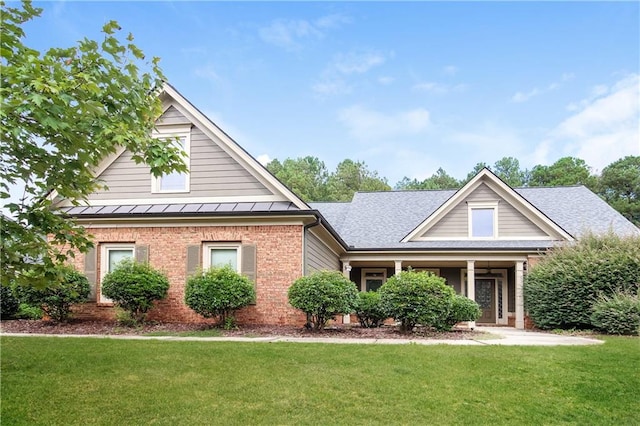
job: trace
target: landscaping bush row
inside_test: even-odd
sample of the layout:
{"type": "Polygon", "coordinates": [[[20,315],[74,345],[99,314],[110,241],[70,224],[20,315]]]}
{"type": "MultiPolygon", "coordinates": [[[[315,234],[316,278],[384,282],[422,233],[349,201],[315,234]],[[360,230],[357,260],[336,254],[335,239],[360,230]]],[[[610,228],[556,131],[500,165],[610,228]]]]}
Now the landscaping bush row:
{"type": "Polygon", "coordinates": [[[337,271],[320,271],[295,281],[289,290],[289,302],[292,306],[301,310],[307,315],[307,326],[316,330],[323,329],[327,321],[340,314],[356,313],[362,327],[379,327],[385,319],[390,317],[400,322],[401,331],[410,332],[419,324],[441,331],[450,330],[457,322],[478,320],[481,312],[476,302],[456,294],[452,287],[448,286],[445,280],[429,272],[404,271],[392,277],[376,292],[358,293],[354,284],[337,271]]]}

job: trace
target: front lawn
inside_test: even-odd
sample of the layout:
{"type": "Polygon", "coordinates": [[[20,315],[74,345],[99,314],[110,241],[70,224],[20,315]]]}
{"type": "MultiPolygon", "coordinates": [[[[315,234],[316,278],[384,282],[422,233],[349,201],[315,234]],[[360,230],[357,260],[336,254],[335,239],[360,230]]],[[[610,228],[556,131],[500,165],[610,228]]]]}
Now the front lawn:
{"type": "Polygon", "coordinates": [[[1,425],[32,424],[341,424],[537,424],[547,423],[600,424],[640,424],[638,390],[640,386],[640,339],[608,337],[605,345],[574,347],[536,347],[384,345],[327,345],[323,344],[148,341],[77,338],[1,337],[1,425]]]}

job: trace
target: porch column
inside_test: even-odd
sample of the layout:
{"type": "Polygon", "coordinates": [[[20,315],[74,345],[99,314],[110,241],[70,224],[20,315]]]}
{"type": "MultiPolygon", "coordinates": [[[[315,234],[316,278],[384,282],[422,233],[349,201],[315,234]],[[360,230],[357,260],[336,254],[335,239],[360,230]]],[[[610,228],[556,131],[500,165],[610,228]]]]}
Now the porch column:
{"type": "MultiPolygon", "coordinates": [[[[348,279],[350,279],[350,273],[352,268],[351,267],[349,261],[344,261],[343,264],[343,275],[348,279]]],[[[345,314],[347,315],[343,315],[343,324],[349,324],[350,322],[350,314],[345,314]]]]}
{"type": "Polygon", "coordinates": [[[398,275],[402,270],[402,261],[400,260],[395,260],[395,275],[398,275]]]}
{"type": "Polygon", "coordinates": [[[524,271],[524,261],[516,261],[515,282],[515,308],[516,312],[515,323],[515,327],[518,329],[525,329],[524,320],[524,300],[523,293],[524,271]]]}
{"type": "MultiPolygon", "coordinates": [[[[475,261],[467,261],[467,290],[466,297],[472,300],[475,300],[475,261]]],[[[475,329],[476,325],[475,321],[470,321],[468,324],[469,328],[475,329]]]]}

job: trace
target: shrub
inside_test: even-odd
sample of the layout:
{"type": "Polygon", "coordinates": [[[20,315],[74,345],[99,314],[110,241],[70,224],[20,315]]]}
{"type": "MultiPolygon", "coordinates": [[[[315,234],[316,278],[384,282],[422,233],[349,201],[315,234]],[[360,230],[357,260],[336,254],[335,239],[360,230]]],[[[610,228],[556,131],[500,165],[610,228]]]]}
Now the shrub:
{"type": "Polygon", "coordinates": [[[0,318],[4,319],[11,318],[15,316],[19,310],[20,303],[10,286],[1,285],[0,288],[0,318]]]}
{"type": "Polygon", "coordinates": [[[71,305],[85,302],[90,292],[90,285],[86,276],[69,266],[62,266],[58,268],[58,274],[62,275],[62,279],[57,283],[44,288],[22,286],[15,288],[20,300],[21,301],[32,307],[40,307],[44,313],[56,322],[66,321],[71,317],[71,305]]]}
{"type": "Polygon", "coordinates": [[[374,291],[367,292],[359,292],[355,307],[355,312],[362,327],[367,328],[371,328],[380,327],[384,321],[388,316],[382,305],[381,301],[380,294],[374,291]]]}
{"type": "Polygon", "coordinates": [[[165,298],[169,288],[169,281],[164,274],[145,263],[138,263],[130,259],[125,259],[118,264],[114,270],[106,275],[102,282],[102,293],[114,302],[116,306],[128,312],[133,320],[137,322],[143,322],[147,313],[153,306],[154,302],[165,298]]]}
{"type": "Polygon", "coordinates": [[[339,314],[347,314],[352,312],[356,304],[358,292],[353,282],[343,276],[339,271],[318,271],[308,276],[302,277],[295,281],[289,289],[288,294],[289,303],[294,307],[303,311],[307,316],[307,326],[317,330],[322,330],[327,322],[339,314]]]}
{"type": "Polygon", "coordinates": [[[220,324],[231,329],[235,323],[233,315],[236,310],[255,302],[255,292],[253,283],[246,277],[236,272],[229,265],[222,268],[213,268],[190,277],[187,282],[185,292],[185,303],[192,309],[199,314],[207,318],[219,316],[220,324]]]}
{"type": "Polygon", "coordinates": [[[594,304],[591,319],[593,325],[599,329],[609,334],[616,334],[635,335],[640,334],[640,296],[624,293],[616,293],[611,296],[601,296],[594,304]]]}
{"type": "Polygon", "coordinates": [[[622,238],[612,234],[601,236],[585,235],[578,243],[567,245],[551,250],[537,265],[533,266],[526,277],[524,287],[525,307],[536,326],[545,329],[591,328],[592,307],[600,295],[611,296],[617,292],[637,294],[640,283],[640,237],[630,237],[622,238]]]}
{"type": "Polygon", "coordinates": [[[37,306],[33,306],[26,303],[20,303],[18,313],[16,314],[16,318],[23,319],[34,320],[38,320],[43,319],[44,313],[41,308],[37,306]]]}
{"type": "Polygon", "coordinates": [[[446,320],[452,307],[455,294],[453,288],[447,285],[444,279],[429,272],[404,271],[393,276],[378,290],[384,307],[388,314],[396,320],[401,322],[401,332],[411,332],[417,324],[433,327],[437,329],[446,329],[446,320]]]}
{"type": "Polygon", "coordinates": [[[453,300],[453,303],[451,309],[444,322],[444,326],[448,331],[457,323],[465,321],[476,321],[481,315],[481,311],[479,305],[474,301],[464,296],[456,294],[453,300]]]}

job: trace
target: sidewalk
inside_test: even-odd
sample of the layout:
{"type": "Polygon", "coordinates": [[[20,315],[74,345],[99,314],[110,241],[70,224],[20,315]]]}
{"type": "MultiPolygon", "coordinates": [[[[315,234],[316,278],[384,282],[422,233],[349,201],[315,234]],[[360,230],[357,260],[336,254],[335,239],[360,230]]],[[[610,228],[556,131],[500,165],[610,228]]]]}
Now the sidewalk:
{"type": "Polygon", "coordinates": [[[31,334],[17,333],[1,333],[0,336],[39,337],[79,338],[96,338],[130,340],[194,341],[275,343],[280,342],[309,343],[349,344],[377,344],[392,345],[407,344],[430,345],[457,345],[470,346],[495,345],[550,346],[589,345],[605,343],[601,340],[575,336],[559,335],[535,331],[519,330],[508,327],[493,327],[479,326],[476,330],[492,334],[488,337],[469,340],[448,340],[426,339],[387,339],[355,338],[291,337],[281,336],[259,337],[196,337],[162,336],[116,335],[31,334]]]}

